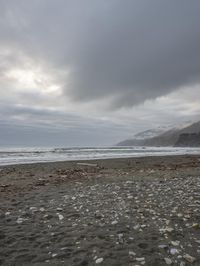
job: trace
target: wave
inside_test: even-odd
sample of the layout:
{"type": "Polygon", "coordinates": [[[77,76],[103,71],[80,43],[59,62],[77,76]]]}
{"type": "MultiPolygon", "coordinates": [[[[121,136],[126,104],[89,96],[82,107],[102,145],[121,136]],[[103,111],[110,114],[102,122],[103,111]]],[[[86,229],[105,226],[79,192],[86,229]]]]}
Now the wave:
{"type": "Polygon", "coordinates": [[[27,163],[58,161],[81,160],[94,159],[117,158],[135,157],[152,156],[175,155],[192,154],[200,154],[200,148],[190,148],[156,147],[119,147],[114,147],[54,147],[48,148],[36,147],[32,148],[28,147],[24,148],[0,148],[0,165],[22,164],[27,163]]]}

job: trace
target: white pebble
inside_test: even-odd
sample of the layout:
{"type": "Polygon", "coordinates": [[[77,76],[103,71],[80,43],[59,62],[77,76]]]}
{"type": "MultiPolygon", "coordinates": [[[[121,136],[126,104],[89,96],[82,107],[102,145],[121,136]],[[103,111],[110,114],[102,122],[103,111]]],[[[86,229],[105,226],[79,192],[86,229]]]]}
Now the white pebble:
{"type": "Polygon", "coordinates": [[[165,262],[167,265],[171,265],[172,264],[172,260],[168,258],[164,258],[165,262]]]}
{"type": "Polygon", "coordinates": [[[102,263],[104,259],[103,258],[100,258],[96,259],[95,263],[96,261],[96,264],[98,264],[102,263]]]}
{"type": "Polygon", "coordinates": [[[132,256],[136,256],[136,253],[132,251],[129,251],[129,255],[132,256]]]}

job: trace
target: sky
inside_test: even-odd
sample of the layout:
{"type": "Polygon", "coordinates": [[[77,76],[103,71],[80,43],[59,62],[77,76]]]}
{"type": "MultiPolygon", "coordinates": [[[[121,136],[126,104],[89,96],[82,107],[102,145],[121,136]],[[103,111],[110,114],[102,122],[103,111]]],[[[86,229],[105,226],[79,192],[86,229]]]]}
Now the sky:
{"type": "Polygon", "coordinates": [[[176,0],[123,0],[36,0],[32,1],[22,0],[0,0],[0,145],[27,146],[80,146],[113,145],[122,140],[133,137],[136,133],[148,129],[178,124],[187,121],[199,121],[200,117],[200,1],[176,0]]]}

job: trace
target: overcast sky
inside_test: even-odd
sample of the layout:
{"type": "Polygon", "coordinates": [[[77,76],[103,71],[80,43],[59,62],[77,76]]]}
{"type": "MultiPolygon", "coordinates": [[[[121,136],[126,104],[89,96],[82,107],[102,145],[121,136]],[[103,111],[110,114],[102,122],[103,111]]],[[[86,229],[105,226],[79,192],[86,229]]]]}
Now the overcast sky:
{"type": "Polygon", "coordinates": [[[179,124],[185,121],[194,121],[200,119],[200,1],[176,0],[172,1],[160,0],[38,0],[31,1],[23,0],[0,0],[0,145],[30,146],[34,145],[47,146],[111,145],[130,137],[140,131],[165,125],[179,124]]]}

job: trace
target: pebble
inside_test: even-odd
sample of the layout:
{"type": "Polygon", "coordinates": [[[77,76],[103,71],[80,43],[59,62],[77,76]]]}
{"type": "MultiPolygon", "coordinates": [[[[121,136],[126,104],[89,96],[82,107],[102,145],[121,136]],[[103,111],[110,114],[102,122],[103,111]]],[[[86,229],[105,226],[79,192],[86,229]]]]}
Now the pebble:
{"type": "Polygon", "coordinates": [[[57,213],[58,217],[60,221],[64,219],[64,216],[61,214],[57,213]]]}
{"type": "Polygon", "coordinates": [[[100,258],[96,259],[95,263],[96,261],[96,264],[98,264],[102,263],[104,259],[103,258],[100,258]]]}
{"type": "Polygon", "coordinates": [[[197,258],[190,256],[192,255],[186,254],[182,257],[185,259],[185,260],[191,263],[192,263],[197,260],[195,259],[197,258]]]}
{"type": "Polygon", "coordinates": [[[168,248],[168,245],[162,244],[158,246],[159,248],[163,249],[168,248]]]}
{"type": "Polygon", "coordinates": [[[170,250],[170,254],[173,255],[177,254],[178,253],[180,252],[176,249],[175,248],[171,248],[170,250]]]}
{"type": "Polygon", "coordinates": [[[19,224],[23,223],[26,219],[22,218],[19,217],[16,222],[19,224]]]}
{"type": "Polygon", "coordinates": [[[132,256],[136,256],[136,253],[132,251],[129,251],[129,255],[132,256]]]}
{"type": "Polygon", "coordinates": [[[171,241],[171,244],[174,246],[179,246],[180,242],[181,241],[171,241]]]}
{"type": "Polygon", "coordinates": [[[168,258],[164,258],[165,262],[167,265],[171,265],[172,264],[172,260],[168,258]]]}
{"type": "Polygon", "coordinates": [[[143,257],[139,258],[136,258],[136,261],[140,262],[145,260],[145,258],[143,257]]]}
{"type": "Polygon", "coordinates": [[[37,207],[30,207],[29,210],[33,212],[36,212],[38,210],[37,207]]]}

